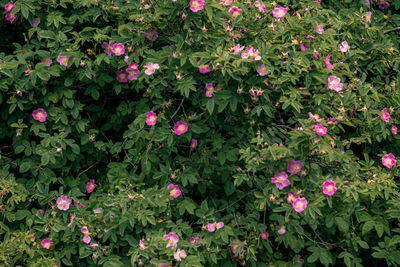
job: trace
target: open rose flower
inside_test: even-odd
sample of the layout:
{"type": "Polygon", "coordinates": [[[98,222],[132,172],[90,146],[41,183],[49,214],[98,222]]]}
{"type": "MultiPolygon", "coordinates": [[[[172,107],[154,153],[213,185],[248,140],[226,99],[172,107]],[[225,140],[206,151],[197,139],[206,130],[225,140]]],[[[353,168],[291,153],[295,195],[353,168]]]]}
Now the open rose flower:
{"type": "Polygon", "coordinates": [[[166,187],[169,189],[173,188],[172,189],[170,192],[170,196],[174,197],[175,198],[179,197],[181,195],[181,191],[178,185],[170,184],[166,187]]]}
{"type": "Polygon", "coordinates": [[[63,195],[62,195],[57,199],[56,204],[57,202],[57,208],[61,210],[64,210],[65,211],[69,209],[71,201],[67,196],[63,195]]]}
{"type": "Polygon", "coordinates": [[[187,132],[188,128],[188,124],[182,121],[178,121],[174,126],[174,133],[177,135],[181,135],[187,132]]]}
{"type": "Polygon", "coordinates": [[[204,10],[204,0],[191,0],[190,3],[190,9],[191,11],[196,13],[197,12],[202,10],[203,8],[204,10]]]}
{"type": "Polygon", "coordinates": [[[155,125],[157,121],[157,117],[156,113],[151,110],[147,113],[146,122],[146,124],[149,126],[153,126],[155,125]]]}
{"type": "Polygon", "coordinates": [[[241,16],[241,13],[239,13],[243,10],[237,7],[238,6],[234,6],[229,9],[229,13],[231,14],[233,19],[235,20],[240,14],[241,16]]]}
{"type": "Polygon", "coordinates": [[[175,260],[180,261],[182,261],[182,259],[186,258],[187,255],[186,254],[185,250],[178,249],[174,254],[174,256],[175,260]]]}
{"type": "Polygon", "coordinates": [[[300,213],[304,211],[306,208],[308,203],[306,199],[304,198],[296,198],[293,202],[292,206],[296,212],[300,213]]]}
{"type": "Polygon", "coordinates": [[[331,75],[328,79],[328,88],[336,92],[340,92],[343,88],[343,84],[341,83],[341,79],[335,76],[331,75]]]}
{"type": "Polygon", "coordinates": [[[260,233],[262,239],[264,240],[268,240],[269,235],[268,232],[265,231],[260,233]]]}
{"type": "Polygon", "coordinates": [[[383,108],[385,109],[381,110],[381,114],[380,118],[385,122],[389,122],[390,118],[390,114],[388,113],[387,108],[383,108]]]}
{"type": "Polygon", "coordinates": [[[287,168],[287,172],[289,172],[291,174],[296,174],[300,172],[303,165],[301,161],[297,161],[291,160],[287,168]]]}
{"type": "Polygon", "coordinates": [[[111,49],[113,53],[117,56],[121,56],[122,55],[125,53],[125,46],[121,43],[116,43],[112,45],[111,49]]]}
{"type": "Polygon", "coordinates": [[[214,229],[219,229],[223,227],[224,225],[224,223],[222,222],[215,222],[213,223],[207,224],[207,229],[209,232],[213,232],[216,230],[214,229]]]}
{"type": "Polygon", "coordinates": [[[324,136],[327,132],[327,128],[320,124],[316,125],[314,125],[314,129],[317,134],[317,135],[322,136],[324,136]]]}
{"type": "Polygon", "coordinates": [[[95,181],[96,180],[92,179],[88,182],[87,181],[86,188],[88,194],[92,193],[95,188],[96,184],[95,186],[95,181]]]}
{"type": "Polygon", "coordinates": [[[263,64],[258,67],[257,71],[260,77],[261,76],[265,76],[269,74],[270,72],[271,71],[267,71],[266,66],[263,64]]]}
{"type": "Polygon", "coordinates": [[[52,59],[50,58],[44,58],[40,61],[43,63],[47,66],[51,66],[52,64],[52,59]]]}
{"type": "Polygon", "coordinates": [[[177,244],[179,240],[179,236],[174,232],[171,232],[163,236],[163,240],[167,241],[168,239],[168,242],[166,246],[166,248],[170,247],[171,246],[175,246],[173,247],[177,246],[177,244]]]}
{"type": "Polygon", "coordinates": [[[70,58],[70,56],[58,56],[57,59],[57,61],[60,65],[68,67],[66,66],[68,66],[68,62],[70,58]]]}
{"type": "Polygon", "coordinates": [[[117,71],[117,78],[118,82],[123,83],[129,82],[128,81],[128,72],[124,71],[126,70],[120,70],[122,71],[117,71]]]}
{"type": "Polygon", "coordinates": [[[328,180],[323,183],[323,193],[329,196],[330,196],[334,195],[337,190],[336,185],[336,183],[335,182],[331,180],[328,180]]]}
{"type": "Polygon", "coordinates": [[[282,18],[286,15],[287,11],[287,8],[284,8],[280,6],[276,8],[272,11],[273,18],[274,17],[279,19],[282,18]]]}
{"type": "Polygon", "coordinates": [[[103,41],[102,48],[103,48],[105,53],[110,56],[112,55],[112,46],[113,46],[115,42],[113,41],[108,42],[110,43],[104,42],[103,41]]]}
{"type": "Polygon", "coordinates": [[[237,44],[237,45],[229,49],[231,50],[229,50],[233,55],[237,55],[245,48],[244,46],[240,46],[240,44],[237,44]]]}
{"type": "Polygon", "coordinates": [[[15,7],[15,3],[14,5],[13,1],[8,2],[5,6],[5,9],[6,13],[10,13],[13,9],[15,7]]]}
{"type": "Polygon", "coordinates": [[[33,119],[41,122],[45,122],[47,117],[47,114],[43,108],[38,108],[40,109],[34,110],[32,113],[32,117],[35,118],[33,119]]]}
{"type": "Polygon", "coordinates": [[[288,175],[284,172],[278,172],[280,173],[276,173],[271,179],[271,183],[274,183],[279,190],[281,190],[286,187],[290,185],[290,181],[288,179],[288,175]]]}
{"type": "Polygon", "coordinates": [[[54,244],[51,240],[51,238],[45,238],[47,239],[43,239],[41,242],[42,247],[48,250],[49,250],[52,245],[54,244]]]}
{"type": "Polygon", "coordinates": [[[160,68],[159,64],[153,64],[152,62],[148,62],[145,67],[146,68],[145,73],[145,74],[149,76],[153,74],[154,72],[160,68]]]}
{"type": "Polygon", "coordinates": [[[391,168],[395,165],[397,161],[396,162],[395,156],[391,153],[384,155],[381,160],[382,160],[382,164],[386,167],[390,169],[391,168]]]}
{"type": "Polygon", "coordinates": [[[209,64],[204,64],[199,66],[199,71],[201,74],[205,74],[210,72],[210,68],[209,64]]]}
{"type": "Polygon", "coordinates": [[[348,41],[343,41],[340,46],[339,48],[341,52],[345,53],[346,52],[350,49],[350,47],[347,42],[348,41]]]}

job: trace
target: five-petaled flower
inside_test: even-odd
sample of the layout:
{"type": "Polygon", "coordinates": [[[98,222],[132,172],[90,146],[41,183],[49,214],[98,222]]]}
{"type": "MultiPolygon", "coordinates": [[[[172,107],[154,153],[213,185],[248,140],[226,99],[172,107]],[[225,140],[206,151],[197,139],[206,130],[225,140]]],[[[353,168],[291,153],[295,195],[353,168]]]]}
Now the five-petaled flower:
{"type": "Polygon", "coordinates": [[[219,229],[223,227],[224,225],[224,223],[222,222],[213,222],[215,223],[211,223],[207,224],[207,229],[209,232],[213,232],[217,229],[219,229]]]}
{"type": "Polygon", "coordinates": [[[300,160],[298,161],[291,160],[287,168],[287,172],[289,172],[291,174],[296,174],[300,172],[303,165],[301,161],[300,160]]]}
{"type": "Polygon", "coordinates": [[[37,109],[32,112],[32,117],[35,118],[33,119],[41,122],[45,122],[47,117],[47,115],[46,111],[42,108],[39,108],[37,109]]]}
{"type": "Polygon", "coordinates": [[[381,110],[381,114],[380,118],[385,122],[389,122],[390,118],[390,114],[388,113],[387,108],[383,108],[385,109],[381,110]]]}
{"type": "Polygon", "coordinates": [[[346,52],[350,49],[350,47],[347,42],[348,41],[343,41],[340,46],[339,48],[341,52],[345,53],[346,52]]]}
{"type": "Polygon", "coordinates": [[[330,75],[328,79],[328,88],[336,92],[340,92],[343,88],[343,84],[341,83],[341,79],[333,75],[330,75]]]}
{"type": "Polygon", "coordinates": [[[188,128],[188,124],[182,121],[178,121],[174,126],[174,133],[177,135],[181,135],[187,132],[188,128]]]}
{"type": "Polygon", "coordinates": [[[318,125],[314,125],[314,129],[316,133],[320,136],[324,136],[327,132],[327,128],[320,124],[316,124],[318,125]]]}
{"type": "Polygon", "coordinates": [[[296,212],[300,213],[306,209],[308,203],[306,199],[304,198],[296,198],[293,202],[292,206],[296,212]]]}
{"type": "Polygon", "coordinates": [[[280,6],[276,8],[272,11],[272,13],[274,17],[279,19],[284,17],[285,16],[287,12],[287,8],[284,8],[280,6]]]}
{"type": "Polygon", "coordinates": [[[170,247],[171,246],[177,246],[177,244],[179,240],[179,236],[174,232],[169,232],[169,233],[163,236],[163,240],[167,241],[168,239],[168,242],[166,246],[166,248],[170,247]]]}
{"type": "Polygon", "coordinates": [[[170,192],[170,196],[174,197],[175,198],[179,197],[181,194],[182,193],[178,185],[170,184],[166,187],[169,189],[173,188],[172,189],[170,192]]]}
{"type": "Polygon", "coordinates": [[[43,239],[41,242],[42,247],[48,250],[49,250],[52,245],[54,244],[51,240],[51,238],[45,238],[47,239],[43,239]]]}
{"type": "Polygon", "coordinates": [[[95,181],[96,180],[92,179],[88,182],[87,181],[86,188],[88,194],[92,193],[96,186],[95,181]]]}
{"type": "Polygon", "coordinates": [[[111,50],[116,56],[119,56],[124,54],[125,52],[125,46],[121,43],[116,43],[112,45],[111,50]]]}
{"type": "Polygon", "coordinates": [[[196,12],[201,11],[204,7],[204,0],[191,0],[190,3],[190,9],[192,12],[196,12]]]}
{"type": "Polygon", "coordinates": [[[288,180],[288,176],[286,172],[278,172],[280,173],[276,173],[271,179],[271,183],[274,183],[279,190],[281,190],[286,187],[290,185],[290,181],[288,180]]]}
{"type": "Polygon", "coordinates": [[[149,126],[153,126],[155,125],[157,121],[157,117],[156,113],[151,110],[147,113],[146,120],[146,124],[149,126]]]}
{"type": "Polygon", "coordinates": [[[66,66],[68,66],[68,62],[70,58],[70,56],[58,56],[57,59],[57,61],[60,65],[68,67],[66,66]]]}
{"type": "Polygon", "coordinates": [[[396,162],[395,156],[391,153],[387,154],[382,157],[382,164],[386,167],[390,169],[391,168],[395,165],[397,161],[396,162]]]}
{"type": "Polygon", "coordinates": [[[187,255],[186,254],[185,250],[178,249],[174,254],[174,256],[175,260],[180,261],[182,261],[182,259],[186,258],[187,255]]]}
{"type": "Polygon", "coordinates": [[[323,183],[323,193],[329,196],[330,196],[334,195],[337,190],[336,185],[336,183],[335,182],[331,180],[328,180],[323,183]]]}
{"type": "Polygon", "coordinates": [[[62,195],[57,199],[56,204],[57,202],[57,208],[61,210],[64,210],[65,211],[69,209],[71,201],[67,196],[63,195],[62,195]]]}

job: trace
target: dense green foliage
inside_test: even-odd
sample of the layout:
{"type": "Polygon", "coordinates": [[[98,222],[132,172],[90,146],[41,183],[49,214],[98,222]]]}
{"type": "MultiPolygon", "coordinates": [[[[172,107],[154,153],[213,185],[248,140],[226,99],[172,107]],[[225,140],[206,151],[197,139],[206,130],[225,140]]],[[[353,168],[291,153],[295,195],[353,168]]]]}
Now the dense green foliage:
{"type": "MultiPolygon", "coordinates": [[[[306,266],[357,266],[400,265],[400,219],[399,169],[390,155],[400,156],[400,139],[396,129],[400,115],[400,30],[400,0],[381,1],[381,9],[374,1],[296,1],[260,2],[257,8],[252,1],[234,1],[227,7],[214,0],[197,1],[198,11],[193,12],[195,0],[123,0],[16,0],[8,16],[18,14],[14,22],[2,17],[0,21],[0,196],[0,266],[300,266],[303,260],[306,266]],[[290,184],[280,190],[271,178],[282,172],[287,172],[290,184]],[[130,81],[123,77],[133,61],[139,65],[130,81]],[[280,6],[287,8],[287,13],[278,20],[272,11],[280,6]],[[179,238],[177,245],[170,244],[165,236],[173,231],[179,238]],[[259,51],[259,57],[242,55],[250,46],[259,51]],[[290,171],[292,160],[302,162],[301,169],[290,171]],[[334,78],[341,78],[342,90],[330,81],[334,78]],[[155,125],[149,119],[151,109],[157,116],[155,125]],[[125,47],[124,53],[113,46],[112,41],[125,47]],[[188,130],[178,127],[179,120],[188,124],[188,130]],[[232,48],[239,44],[246,48],[237,53],[232,48]],[[179,262],[178,248],[186,253],[179,262]],[[324,182],[331,180],[336,184],[328,188],[324,182]],[[240,9],[239,14],[231,10],[234,5],[240,9]],[[288,193],[294,194],[292,201],[287,200],[288,193]],[[106,50],[110,41],[114,51],[106,50]]],[[[4,8],[9,1],[0,0],[4,8]]]]}

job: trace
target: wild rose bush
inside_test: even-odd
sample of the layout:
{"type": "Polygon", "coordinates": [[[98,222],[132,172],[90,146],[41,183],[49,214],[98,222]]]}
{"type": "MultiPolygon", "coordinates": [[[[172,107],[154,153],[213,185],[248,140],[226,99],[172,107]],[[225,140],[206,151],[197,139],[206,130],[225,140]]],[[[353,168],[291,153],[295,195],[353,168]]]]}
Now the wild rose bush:
{"type": "Polygon", "coordinates": [[[0,101],[1,105],[0,184],[0,261],[2,266],[298,266],[343,266],[400,265],[399,192],[398,188],[400,145],[397,129],[399,117],[400,89],[399,49],[400,1],[260,1],[204,0],[82,1],[17,0],[0,2],[5,12],[1,23],[0,60],[0,101]]]}

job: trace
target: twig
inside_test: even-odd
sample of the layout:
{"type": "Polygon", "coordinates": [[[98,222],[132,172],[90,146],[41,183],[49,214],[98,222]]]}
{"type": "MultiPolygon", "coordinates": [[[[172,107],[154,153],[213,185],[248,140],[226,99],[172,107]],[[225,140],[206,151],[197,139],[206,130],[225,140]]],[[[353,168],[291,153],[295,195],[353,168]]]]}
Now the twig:
{"type": "Polygon", "coordinates": [[[388,30],[387,30],[382,33],[386,34],[394,31],[400,31],[400,27],[398,27],[388,30]]]}
{"type": "Polygon", "coordinates": [[[257,190],[255,189],[254,189],[250,191],[241,197],[237,200],[232,203],[221,209],[216,211],[212,214],[210,216],[223,211],[237,203],[247,196],[257,190]]]}
{"type": "Polygon", "coordinates": [[[171,119],[175,116],[181,107],[184,101],[184,97],[181,101],[180,105],[178,107],[174,113],[171,117],[171,119]]]}
{"type": "Polygon", "coordinates": [[[81,176],[82,174],[89,170],[93,167],[99,163],[100,162],[96,162],[90,166],[86,169],[80,173],[79,173],[77,177],[81,176]]]}

